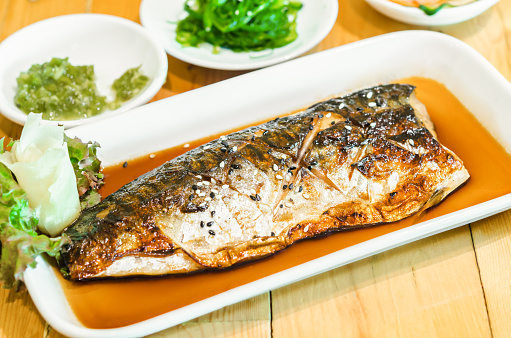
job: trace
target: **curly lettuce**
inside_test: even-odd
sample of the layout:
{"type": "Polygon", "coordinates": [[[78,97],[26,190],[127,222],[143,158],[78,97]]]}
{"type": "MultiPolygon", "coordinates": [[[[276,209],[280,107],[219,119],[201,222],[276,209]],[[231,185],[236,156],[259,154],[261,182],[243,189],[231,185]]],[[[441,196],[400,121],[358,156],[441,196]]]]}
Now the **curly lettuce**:
{"type": "Polygon", "coordinates": [[[10,151],[4,151],[4,138],[0,142],[0,281],[5,288],[18,287],[23,280],[23,274],[27,267],[34,267],[37,256],[44,254],[58,258],[61,248],[68,242],[67,238],[62,236],[56,237],[64,227],[70,224],[83,208],[91,206],[101,201],[98,190],[103,183],[103,175],[100,171],[100,162],[96,155],[98,144],[90,142],[84,143],[77,138],[72,139],[65,136],[62,128],[57,129],[53,126],[39,126],[40,119],[29,117],[20,141],[12,142],[10,151]],[[70,211],[74,216],[68,217],[69,211],[61,209],[72,207],[78,202],[78,212],[70,211]],[[55,225],[55,220],[59,220],[58,228],[48,228],[48,224],[55,225]],[[31,190],[32,197],[25,191],[23,183],[31,190]],[[73,198],[76,192],[77,201],[61,200],[73,198]],[[71,169],[71,176],[63,168],[71,169]],[[57,180],[52,181],[56,176],[57,180]]]}

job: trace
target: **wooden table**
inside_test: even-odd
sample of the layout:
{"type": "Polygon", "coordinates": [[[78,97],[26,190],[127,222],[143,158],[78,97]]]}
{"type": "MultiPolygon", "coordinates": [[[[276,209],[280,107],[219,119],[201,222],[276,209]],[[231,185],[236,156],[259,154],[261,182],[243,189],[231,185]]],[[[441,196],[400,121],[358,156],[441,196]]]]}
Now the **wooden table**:
{"type": "MultiPolygon", "coordinates": [[[[153,335],[154,337],[207,336],[265,337],[370,336],[439,336],[480,337],[491,336],[506,337],[511,335],[511,210],[486,219],[371,257],[228,307],[153,335]]],[[[140,0],[0,0],[0,41],[24,26],[49,17],[74,13],[102,13],[121,16],[139,23],[138,11],[140,0]]],[[[476,49],[498,69],[507,79],[511,81],[511,0],[501,0],[499,4],[478,17],[464,23],[434,29],[461,39],[476,49]]],[[[313,52],[327,49],[366,38],[394,31],[425,28],[411,26],[394,21],[377,13],[362,0],[339,0],[339,15],[334,28],[313,52]]],[[[61,335],[51,328],[39,314],[27,293],[0,289],[0,337],[56,337],[61,335]]],[[[167,82],[154,99],[161,99],[238,75],[242,73],[207,69],[187,64],[169,56],[169,69],[167,82]]],[[[0,116],[0,133],[19,138],[20,129],[0,116]]]]}

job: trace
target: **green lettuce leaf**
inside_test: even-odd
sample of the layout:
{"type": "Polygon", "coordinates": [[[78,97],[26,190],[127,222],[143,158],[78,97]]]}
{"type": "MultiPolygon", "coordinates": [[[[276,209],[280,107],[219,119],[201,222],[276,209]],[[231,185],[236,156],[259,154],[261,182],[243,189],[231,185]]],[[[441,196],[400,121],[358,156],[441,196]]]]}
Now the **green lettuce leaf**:
{"type": "Polygon", "coordinates": [[[45,235],[39,235],[37,231],[37,226],[38,220],[28,204],[28,200],[24,192],[18,185],[9,169],[4,165],[0,163],[0,237],[1,245],[0,268],[0,280],[5,288],[18,287],[23,279],[23,274],[28,266],[35,267],[35,258],[44,253],[54,257],[58,255],[61,247],[65,241],[60,237],[53,239],[45,235]]]}
{"type": "MultiPolygon", "coordinates": [[[[46,254],[52,257],[59,258],[61,247],[70,241],[64,236],[51,238],[39,232],[37,226],[39,221],[34,210],[30,208],[27,196],[16,180],[12,173],[4,164],[0,163],[0,281],[4,288],[18,288],[23,280],[23,275],[27,267],[34,267],[36,263],[35,259],[42,254],[46,254]]],[[[77,138],[72,139],[64,135],[67,143],[69,155],[75,174],[82,209],[98,204],[101,198],[97,191],[103,184],[104,175],[100,171],[101,163],[96,154],[99,144],[91,142],[85,143],[77,138]]],[[[3,137],[0,141],[0,153],[5,153],[3,137]]]]}

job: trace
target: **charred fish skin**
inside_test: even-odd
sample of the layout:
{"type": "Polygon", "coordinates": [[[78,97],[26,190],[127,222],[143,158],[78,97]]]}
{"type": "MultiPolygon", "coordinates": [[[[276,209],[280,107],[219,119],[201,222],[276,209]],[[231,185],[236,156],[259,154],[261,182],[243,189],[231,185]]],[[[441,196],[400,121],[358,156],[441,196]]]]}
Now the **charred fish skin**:
{"type": "Polygon", "coordinates": [[[135,275],[155,275],[185,273],[209,269],[224,268],[270,255],[300,240],[330,232],[353,229],[397,221],[438,203],[470,177],[461,160],[437,141],[433,125],[423,106],[414,96],[414,86],[390,84],[370,88],[315,104],[303,112],[281,118],[222,137],[188,152],[143,175],[106,198],[99,204],[82,212],[81,216],[63,233],[71,239],[71,244],[63,250],[61,265],[69,270],[69,277],[74,280],[135,275]]]}

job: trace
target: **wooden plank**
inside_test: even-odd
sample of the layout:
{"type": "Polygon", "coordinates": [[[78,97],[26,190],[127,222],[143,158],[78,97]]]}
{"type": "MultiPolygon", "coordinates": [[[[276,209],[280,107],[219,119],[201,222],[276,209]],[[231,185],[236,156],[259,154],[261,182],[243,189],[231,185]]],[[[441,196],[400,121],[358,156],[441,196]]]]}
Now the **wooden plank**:
{"type": "Polygon", "coordinates": [[[43,337],[46,328],[44,319],[39,314],[27,291],[16,292],[12,289],[5,289],[0,287],[0,337],[43,337]]]}
{"type": "Polygon", "coordinates": [[[467,226],[400,247],[272,292],[273,328],[273,337],[320,337],[333,335],[346,337],[413,336],[440,336],[483,337],[490,336],[490,332],[483,294],[469,230],[467,226]]]}
{"type": "Polygon", "coordinates": [[[150,336],[151,337],[180,337],[184,336],[199,337],[227,337],[270,337],[271,331],[269,293],[261,295],[233,305],[224,308],[180,325],[173,327],[150,336]]]}
{"type": "Polygon", "coordinates": [[[472,233],[483,287],[492,331],[494,337],[508,337],[511,330],[511,323],[509,320],[511,313],[511,210],[477,222],[472,225],[472,233]]]}

